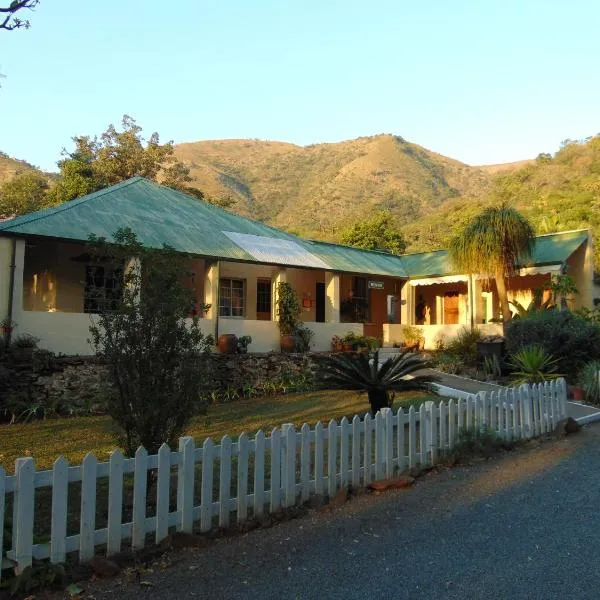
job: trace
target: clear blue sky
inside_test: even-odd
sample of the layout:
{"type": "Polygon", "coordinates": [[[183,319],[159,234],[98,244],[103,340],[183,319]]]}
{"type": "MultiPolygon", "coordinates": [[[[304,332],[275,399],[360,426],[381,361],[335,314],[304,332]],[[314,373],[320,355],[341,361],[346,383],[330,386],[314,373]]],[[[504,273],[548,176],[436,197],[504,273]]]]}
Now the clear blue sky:
{"type": "Polygon", "coordinates": [[[156,129],[164,140],[187,141],[222,138],[255,138],[288,141],[300,144],[341,140],[384,132],[397,134],[438,152],[472,164],[506,162],[535,156],[540,152],[554,152],[564,138],[582,138],[599,132],[600,62],[600,4],[595,0],[425,0],[185,0],[167,2],[152,0],[41,0],[28,31],[0,32],[1,114],[0,150],[52,170],[63,146],[69,147],[72,135],[100,133],[125,112],[136,118],[148,135],[156,129]]]}

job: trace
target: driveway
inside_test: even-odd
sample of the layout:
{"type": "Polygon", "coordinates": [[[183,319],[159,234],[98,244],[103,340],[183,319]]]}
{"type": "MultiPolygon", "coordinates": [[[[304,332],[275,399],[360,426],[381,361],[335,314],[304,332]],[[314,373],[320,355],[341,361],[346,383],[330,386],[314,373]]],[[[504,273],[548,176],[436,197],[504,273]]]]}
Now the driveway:
{"type": "Polygon", "coordinates": [[[541,444],[535,442],[526,450],[514,451],[502,459],[431,473],[419,479],[412,489],[389,492],[380,496],[362,495],[332,512],[311,512],[308,516],[234,538],[222,539],[207,549],[183,551],[171,556],[171,567],[141,574],[142,585],[124,579],[86,584],[86,593],[98,600],[111,598],[124,600],[201,598],[222,599],[252,598],[329,599],[401,598],[410,599],[590,599],[599,596],[600,578],[596,557],[600,556],[600,425],[591,425],[575,436],[541,444]]]}

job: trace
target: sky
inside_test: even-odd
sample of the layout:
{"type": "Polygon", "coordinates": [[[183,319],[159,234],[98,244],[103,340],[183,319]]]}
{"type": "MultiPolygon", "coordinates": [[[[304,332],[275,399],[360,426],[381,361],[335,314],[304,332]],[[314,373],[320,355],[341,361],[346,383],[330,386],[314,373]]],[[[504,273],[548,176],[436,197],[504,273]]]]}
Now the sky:
{"type": "Polygon", "coordinates": [[[541,152],[555,152],[563,139],[580,139],[600,132],[598,101],[600,94],[600,4],[595,0],[388,0],[160,0],[43,0],[30,16],[31,29],[0,33],[0,112],[2,119],[0,150],[48,170],[55,170],[62,148],[70,149],[73,135],[98,135],[126,113],[136,118],[147,136],[158,130],[162,140],[179,142],[227,138],[254,138],[306,144],[337,141],[389,132],[472,165],[500,163],[535,157],[541,152]]]}

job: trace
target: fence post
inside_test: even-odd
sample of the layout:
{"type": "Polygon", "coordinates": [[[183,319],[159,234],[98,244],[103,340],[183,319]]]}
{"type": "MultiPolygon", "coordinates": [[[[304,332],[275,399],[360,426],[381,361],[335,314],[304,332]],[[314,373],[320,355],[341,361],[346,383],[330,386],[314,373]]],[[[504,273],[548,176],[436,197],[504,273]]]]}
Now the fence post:
{"type": "Polygon", "coordinates": [[[179,445],[178,449],[180,454],[179,459],[178,471],[177,504],[177,510],[179,514],[178,530],[188,533],[192,533],[193,527],[193,504],[194,482],[194,442],[193,438],[189,436],[179,438],[179,445]]]}
{"type": "Polygon", "coordinates": [[[567,390],[566,381],[563,377],[559,381],[559,394],[558,392],[559,402],[560,420],[565,419],[567,414],[567,390]]]}
{"type": "Polygon", "coordinates": [[[83,460],[81,471],[81,497],[80,520],[79,557],[79,562],[87,562],[93,558],[95,546],[94,541],[96,509],[97,481],[97,459],[94,454],[88,453],[83,460]]]}
{"type": "Polygon", "coordinates": [[[433,465],[437,460],[437,446],[438,442],[437,429],[438,424],[435,403],[431,401],[425,402],[427,414],[427,453],[429,456],[428,462],[433,465]]]}
{"type": "Polygon", "coordinates": [[[145,526],[147,495],[148,463],[148,454],[145,448],[140,446],[135,453],[133,502],[132,547],[135,550],[144,548],[145,543],[145,526]]]}
{"type": "Polygon", "coordinates": [[[203,444],[202,470],[201,477],[201,531],[206,532],[210,530],[212,526],[213,512],[213,489],[214,485],[213,481],[214,467],[214,443],[211,438],[207,438],[203,444]]]}
{"type": "Polygon", "coordinates": [[[335,420],[331,419],[329,423],[328,428],[328,496],[330,500],[334,498],[337,490],[337,432],[338,426],[335,420]]]}
{"type": "Polygon", "coordinates": [[[15,518],[13,524],[13,533],[16,565],[16,574],[20,573],[28,566],[32,565],[33,524],[34,518],[34,476],[35,468],[33,458],[18,458],[15,462],[15,472],[16,482],[14,494],[14,509],[15,518]]]}
{"type": "Polygon", "coordinates": [[[533,425],[532,421],[533,417],[533,399],[530,385],[524,384],[520,387],[521,393],[523,417],[523,438],[528,439],[533,436],[533,425]]]}
{"type": "Polygon", "coordinates": [[[394,430],[393,415],[391,408],[387,407],[382,409],[382,416],[384,424],[384,454],[383,452],[385,463],[385,476],[390,479],[393,475],[394,471],[393,434],[394,430]]]}
{"type": "Polygon", "coordinates": [[[375,415],[375,479],[378,480],[383,479],[384,475],[384,440],[385,432],[384,428],[383,415],[382,411],[378,411],[375,415]]]}
{"type": "Polygon", "coordinates": [[[60,563],[65,562],[66,554],[67,520],[68,478],[68,461],[63,457],[59,457],[54,463],[53,467],[52,484],[51,534],[50,549],[50,559],[51,563],[60,563]]]}

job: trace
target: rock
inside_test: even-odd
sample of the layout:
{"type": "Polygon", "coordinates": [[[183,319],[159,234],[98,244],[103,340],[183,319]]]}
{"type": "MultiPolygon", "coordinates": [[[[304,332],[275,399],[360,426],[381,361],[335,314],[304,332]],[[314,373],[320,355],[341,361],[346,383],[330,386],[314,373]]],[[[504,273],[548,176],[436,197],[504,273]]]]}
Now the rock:
{"type": "Polygon", "coordinates": [[[581,426],[576,420],[571,417],[569,417],[566,421],[564,425],[564,431],[567,435],[579,432],[581,430],[581,426]]]}
{"type": "Polygon", "coordinates": [[[113,577],[119,574],[121,569],[118,564],[106,558],[99,556],[94,556],[90,562],[90,565],[92,569],[94,574],[98,577],[113,577]]]}
{"type": "Polygon", "coordinates": [[[370,483],[368,487],[372,490],[377,492],[381,492],[390,489],[400,489],[412,486],[416,478],[409,476],[401,476],[399,477],[382,480],[378,480],[370,483]]]}
{"type": "Polygon", "coordinates": [[[330,501],[329,506],[332,508],[338,508],[342,506],[347,502],[348,498],[348,490],[344,487],[339,490],[336,494],[330,501]]]}

